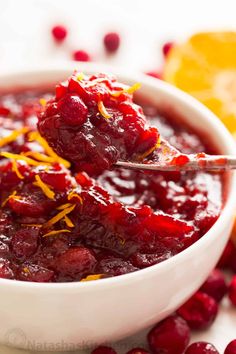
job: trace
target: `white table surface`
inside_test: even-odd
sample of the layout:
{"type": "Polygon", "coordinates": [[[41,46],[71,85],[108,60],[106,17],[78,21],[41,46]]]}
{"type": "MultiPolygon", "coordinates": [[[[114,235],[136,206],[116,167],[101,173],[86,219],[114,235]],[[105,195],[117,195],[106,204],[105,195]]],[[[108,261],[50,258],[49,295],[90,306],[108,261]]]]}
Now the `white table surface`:
{"type": "MultiPolygon", "coordinates": [[[[236,4],[234,0],[146,0],[11,0],[0,0],[0,73],[14,69],[36,66],[47,63],[59,63],[65,60],[70,60],[72,51],[78,49],[84,49],[88,51],[95,61],[122,66],[131,70],[149,71],[161,69],[162,61],[160,53],[161,44],[167,40],[180,40],[197,30],[224,29],[236,29],[236,4]],[[109,30],[118,30],[122,37],[122,44],[120,50],[115,56],[107,57],[103,51],[102,40],[103,34],[109,30]],[[50,35],[51,25],[63,22],[70,30],[68,38],[62,46],[55,46],[50,35]]],[[[211,329],[192,336],[192,340],[203,340],[213,342],[221,353],[228,342],[236,337],[236,311],[225,300],[218,317],[211,329]]],[[[139,334],[116,345],[119,353],[123,354],[131,348],[144,343],[145,334],[139,334]]],[[[31,353],[5,347],[0,347],[0,354],[31,353]]],[[[12,334],[18,336],[17,332],[12,334]]]]}

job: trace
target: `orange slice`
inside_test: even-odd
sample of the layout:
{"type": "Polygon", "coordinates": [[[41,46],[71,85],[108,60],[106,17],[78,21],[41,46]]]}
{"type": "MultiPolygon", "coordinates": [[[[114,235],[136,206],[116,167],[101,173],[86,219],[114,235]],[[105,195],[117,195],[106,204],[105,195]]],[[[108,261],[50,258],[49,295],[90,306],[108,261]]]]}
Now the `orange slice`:
{"type": "Polygon", "coordinates": [[[211,32],[207,33],[198,33],[189,38],[187,42],[173,47],[168,54],[164,67],[164,71],[163,75],[165,80],[194,96],[214,112],[222,121],[232,133],[236,136],[236,32],[211,32]]]}

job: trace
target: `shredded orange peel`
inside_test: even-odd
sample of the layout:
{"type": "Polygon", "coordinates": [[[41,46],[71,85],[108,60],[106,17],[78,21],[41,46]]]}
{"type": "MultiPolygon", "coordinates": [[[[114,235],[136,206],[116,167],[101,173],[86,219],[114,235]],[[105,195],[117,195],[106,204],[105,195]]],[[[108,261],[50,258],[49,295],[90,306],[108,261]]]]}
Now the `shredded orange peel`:
{"type": "Polygon", "coordinates": [[[68,214],[73,211],[76,206],[77,205],[72,205],[72,206],[65,209],[61,211],[52,218],[46,222],[43,226],[44,226],[44,228],[50,227],[59,221],[63,219],[64,219],[64,217],[68,214]]]}
{"type": "Polygon", "coordinates": [[[111,116],[107,111],[104,105],[103,101],[99,101],[98,104],[98,109],[100,114],[106,119],[112,118],[111,117],[111,116]]]}
{"type": "Polygon", "coordinates": [[[12,171],[15,172],[15,173],[19,179],[24,179],[24,177],[20,172],[16,162],[16,160],[12,160],[12,171]]]}
{"type": "Polygon", "coordinates": [[[68,216],[66,215],[64,218],[64,220],[67,226],[71,228],[73,228],[75,225],[74,224],[68,216]]]}
{"type": "Polygon", "coordinates": [[[157,149],[161,146],[161,138],[159,135],[157,142],[154,146],[149,149],[144,153],[138,157],[138,160],[142,161],[142,160],[148,156],[157,149]]]}
{"type": "Polygon", "coordinates": [[[40,97],[39,102],[42,107],[45,107],[47,103],[46,99],[45,98],[41,98],[40,97]]]}
{"type": "Polygon", "coordinates": [[[16,199],[21,199],[21,197],[16,195],[17,191],[13,191],[13,193],[8,196],[2,203],[1,206],[4,207],[10,199],[14,199],[18,200],[16,199]]]}
{"type": "Polygon", "coordinates": [[[50,188],[47,184],[43,182],[39,175],[35,175],[35,182],[33,182],[33,186],[34,185],[40,188],[46,196],[50,199],[54,199],[55,195],[55,192],[52,190],[50,188]]]}
{"type": "Polygon", "coordinates": [[[43,147],[45,151],[49,156],[50,157],[54,159],[54,162],[57,162],[62,164],[67,168],[69,168],[71,166],[70,162],[62,158],[56,154],[53,150],[48,144],[44,138],[36,131],[29,133],[29,141],[36,141],[43,147]]]}
{"type": "Polygon", "coordinates": [[[125,93],[132,94],[136,91],[141,88],[141,83],[135,83],[135,84],[125,89],[115,92],[110,92],[111,96],[115,97],[119,97],[121,94],[125,93]]]}
{"type": "Polygon", "coordinates": [[[50,165],[49,163],[36,161],[28,157],[21,154],[17,154],[6,152],[0,152],[0,156],[18,161],[19,160],[25,161],[28,165],[36,166],[45,165],[50,165]]]}
{"type": "Polygon", "coordinates": [[[11,131],[13,132],[9,135],[0,139],[0,147],[2,147],[16,140],[18,136],[25,134],[29,131],[29,129],[28,127],[25,127],[21,128],[22,129],[11,131]]]}
{"type": "Polygon", "coordinates": [[[89,275],[86,277],[82,279],[81,278],[81,282],[91,281],[93,280],[97,280],[102,278],[103,274],[95,274],[93,275],[89,275]]]}
{"type": "Polygon", "coordinates": [[[43,237],[53,236],[61,233],[68,233],[68,232],[70,233],[71,231],[66,229],[63,229],[59,230],[54,230],[47,233],[42,236],[43,237]]]}
{"type": "Polygon", "coordinates": [[[77,193],[75,191],[71,191],[68,195],[67,199],[70,200],[73,198],[75,198],[79,199],[81,205],[83,204],[83,200],[81,196],[77,193]]]}

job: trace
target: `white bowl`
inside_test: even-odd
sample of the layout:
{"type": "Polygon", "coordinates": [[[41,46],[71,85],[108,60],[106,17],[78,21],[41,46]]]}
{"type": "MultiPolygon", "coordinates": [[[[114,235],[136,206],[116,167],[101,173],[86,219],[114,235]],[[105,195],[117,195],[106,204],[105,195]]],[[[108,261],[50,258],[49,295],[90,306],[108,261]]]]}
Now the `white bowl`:
{"type": "MultiPolygon", "coordinates": [[[[133,273],[99,281],[54,284],[32,283],[0,279],[0,342],[22,348],[41,350],[67,350],[119,340],[155,323],[175,310],[194,292],[198,289],[217,262],[229,236],[236,207],[236,177],[230,173],[225,206],[219,218],[212,228],[197,242],[179,254],[154,266],[133,273]]],[[[142,85],[140,92],[156,105],[162,108],[168,107],[194,128],[209,134],[208,139],[217,146],[222,153],[229,154],[234,154],[236,150],[235,144],[230,134],[218,119],[206,108],[194,99],[181,91],[161,81],[143,75],[122,74],[115,70],[116,74],[120,80],[130,84],[141,81],[142,85]]],[[[0,91],[15,87],[42,85],[54,83],[69,76],[72,71],[68,65],[58,69],[49,68],[1,75],[0,80],[0,91]]],[[[79,69],[87,73],[112,71],[104,67],[89,64],[80,65],[79,69]]]]}

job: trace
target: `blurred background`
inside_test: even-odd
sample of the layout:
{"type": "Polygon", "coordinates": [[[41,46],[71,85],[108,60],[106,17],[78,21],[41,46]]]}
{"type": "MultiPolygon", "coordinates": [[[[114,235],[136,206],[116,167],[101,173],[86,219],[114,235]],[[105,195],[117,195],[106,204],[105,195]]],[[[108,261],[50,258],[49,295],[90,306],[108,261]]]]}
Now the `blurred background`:
{"type": "Polygon", "coordinates": [[[124,66],[130,69],[136,69],[144,71],[159,70],[162,64],[161,45],[168,40],[181,41],[196,31],[214,29],[236,29],[235,6],[235,0],[177,0],[66,0],[0,0],[0,71],[25,66],[41,65],[45,61],[57,62],[63,60],[71,60],[73,51],[81,49],[85,50],[90,54],[92,61],[105,62],[111,64],[124,66]],[[109,31],[117,31],[121,37],[121,45],[116,55],[107,56],[103,47],[103,35],[109,31]],[[66,40],[60,45],[55,45],[50,32],[51,27],[58,24],[66,26],[68,33],[66,40]]]}

